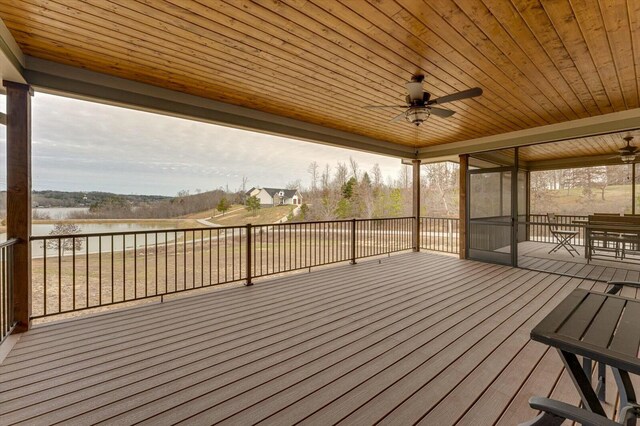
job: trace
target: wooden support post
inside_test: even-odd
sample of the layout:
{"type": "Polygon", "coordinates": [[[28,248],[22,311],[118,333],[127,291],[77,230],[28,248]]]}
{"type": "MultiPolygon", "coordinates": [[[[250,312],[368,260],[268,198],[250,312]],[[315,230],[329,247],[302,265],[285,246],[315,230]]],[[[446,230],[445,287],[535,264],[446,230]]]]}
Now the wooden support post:
{"type": "Polygon", "coordinates": [[[30,328],[31,306],[31,245],[30,241],[31,229],[31,104],[32,88],[28,85],[7,81],[3,81],[7,96],[7,239],[16,238],[18,241],[14,247],[13,281],[14,291],[13,297],[15,319],[17,323],[14,332],[24,332],[30,328]]]}
{"type": "Polygon", "coordinates": [[[421,211],[420,198],[420,172],[421,160],[417,159],[412,161],[413,175],[412,179],[413,193],[413,204],[412,202],[414,220],[413,221],[412,237],[413,245],[413,252],[420,252],[420,215],[421,211]]]}
{"type": "Polygon", "coordinates": [[[466,250],[467,228],[467,211],[466,207],[467,195],[467,182],[468,160],[468,154],[463,154],[459,156],[460,171],[459,169],[459,255],[460,259],[466,259],[467,255],[466,250]]]}

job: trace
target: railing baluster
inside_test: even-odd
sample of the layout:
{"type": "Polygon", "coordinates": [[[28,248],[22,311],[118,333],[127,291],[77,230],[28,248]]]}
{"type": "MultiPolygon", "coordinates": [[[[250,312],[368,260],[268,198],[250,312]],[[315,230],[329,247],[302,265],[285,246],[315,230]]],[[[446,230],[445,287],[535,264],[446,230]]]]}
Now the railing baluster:
{"type": "MultiPolygon", "coordinates": [[[[47,246],[45,242],[43,245],[43,307],[44,315],[47,316],[47,281],[48,283],[47,276],[47,246]]],[[[5,258],[5,252],[6,248],[4,246],[2,249],[2,268],[3,274],[6,269],[5,258]]],[[[6,290],[3,287],[3,296],[6,290]]]]}
{"type": "Polygon", "coordinates": [[[154,294],[157,295],[158,293],[158,243],[159,233],[155,233],[154,236],[154,247],[155,250],[154,253],[155,273],[154,274],[155,281],[155,285],[154,294]]]}
{"type": "Polygon", "coordinates": [[[144,233],[144,245],[145,243],[144,252],[144,279],[145,289],[144,294],[146,298],[148,295],[148,234],[144,233]]]}
{"type": "Polygon", "coordinates": [[[133,244],[133,250],[134,270],[134,299],[138,298],[138,290],[137,269],[137,233],[132,236],[134,237],[133,244]]]}
{"type": "Polygon", "coordinates": [[[98,270],[99,268],[98,277],[99,291],[98,306],[102,305],[102,236],[98,237],[98,270]]]}
{"type": "Polygon", "coordinates": [[[75,242],[75,238],[77,237],[72,237],[72,307],[74,311],[76,308],[76,259],[75,242]]]}

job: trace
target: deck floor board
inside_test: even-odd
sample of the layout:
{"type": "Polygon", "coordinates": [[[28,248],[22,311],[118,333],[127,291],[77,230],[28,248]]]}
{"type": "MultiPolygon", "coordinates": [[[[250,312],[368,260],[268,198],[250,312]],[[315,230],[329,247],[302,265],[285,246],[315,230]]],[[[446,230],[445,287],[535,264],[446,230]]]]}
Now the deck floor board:
{"type": "MultiPolygon", "coordinates": [[[[513,424],[536,414],[527,405],[531,395],[548,395],[575,403],[577,398],[555,352],[529,340],[530,329],[575,287],[603,290],[607,285],[590,280],[469,261],[428,253],[406,253],[383,258],[258,281],[252,288],[236,287],[40,326],[24,334],[0,367],[0,424],[82,424],[103,422],[107,424],[210,424],[218,422],[232,424],[372,424],[378,421],[387,424],[513,424]]],[[[546,258],[532,263],[551,266],[559,272],[579,271],[597,277],[639,277],[638,273],[607,267],[559,264],[546,258]]]]}

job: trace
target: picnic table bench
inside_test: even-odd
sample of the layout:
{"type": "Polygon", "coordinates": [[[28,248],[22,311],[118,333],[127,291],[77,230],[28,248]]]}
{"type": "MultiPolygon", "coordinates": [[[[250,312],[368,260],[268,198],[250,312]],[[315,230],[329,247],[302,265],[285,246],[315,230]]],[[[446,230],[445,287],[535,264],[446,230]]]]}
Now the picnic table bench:
{"type": "Polygon", "coordinates": [[[597,252],[614,252],[614,257],[624,260],[628,252],[640,252],[640,216],[590,215],[586,224],[585,241],[585,256],[589,262],[597,252]]]}

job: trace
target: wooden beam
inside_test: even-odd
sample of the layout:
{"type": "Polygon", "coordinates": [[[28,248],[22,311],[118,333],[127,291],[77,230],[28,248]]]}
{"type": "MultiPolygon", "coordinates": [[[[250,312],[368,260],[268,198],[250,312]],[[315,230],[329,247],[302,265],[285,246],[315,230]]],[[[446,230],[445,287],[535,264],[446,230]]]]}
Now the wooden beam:
{"type": "Polygon", "coordinates": [[[459,171],[460,175],[459,176],[459,255],[460,259],[467,259],[466,248],[466,239],[467,235],[466,222],[467,213],[466,209],[467,191],[467,174],[469,157],[466,153],[459,156],[459,162],[460,166],[459,171]]]}
{"type": "Polygon", "coordinates": [[[413,191],[413,204],[412,202],[414,220],[412,236],[413,240],[413,251],[416,252],[420,251],[420,214],[421,210],[420,201],[420,172],[421,160],[412,160],[413,177],[412,181],[413,191]]]}
{"type": "Polygon", "coordinates": [[[608,165],[624,165],[619,156],[614,154],[607,154],[603,155],[596,155],[548,160],[530,161],[526,164],[526,169],[532,171],[555,170],[561,169],[608,165]]]}
{"type": "Polygon", "coordinates": [[[421,148],[418,151],[417,158],[423,159],[427,158],[481,152],[558,141],[582,138],[592,136],[638,129],[640,121],[640,108],[611,113],[597,116],[537,127],[468,140],[421,148]]]}
{"type": "Polygon", "coordinates": [[[15,238],[19,241],[14,246],[14,252],[12,269],[13,273],[13,287],[14,315],[17,322],[14,332],[24,332],[30,328],[31,305],[31,244],[30,240],[31,230],[31,101],[32,91],[31,86],[4,80],[2,85],[6,88],[7,98],[7,239],[15,238]]]}
{"type": "Polygon", "coordinates": [[[21,83],[26,83],[24,76],[24,66],[25,60],[24,55],[19,46],[6,26],[4,22],[0,19],[0,78],[4,80],[9,80],[21,83]]]}

